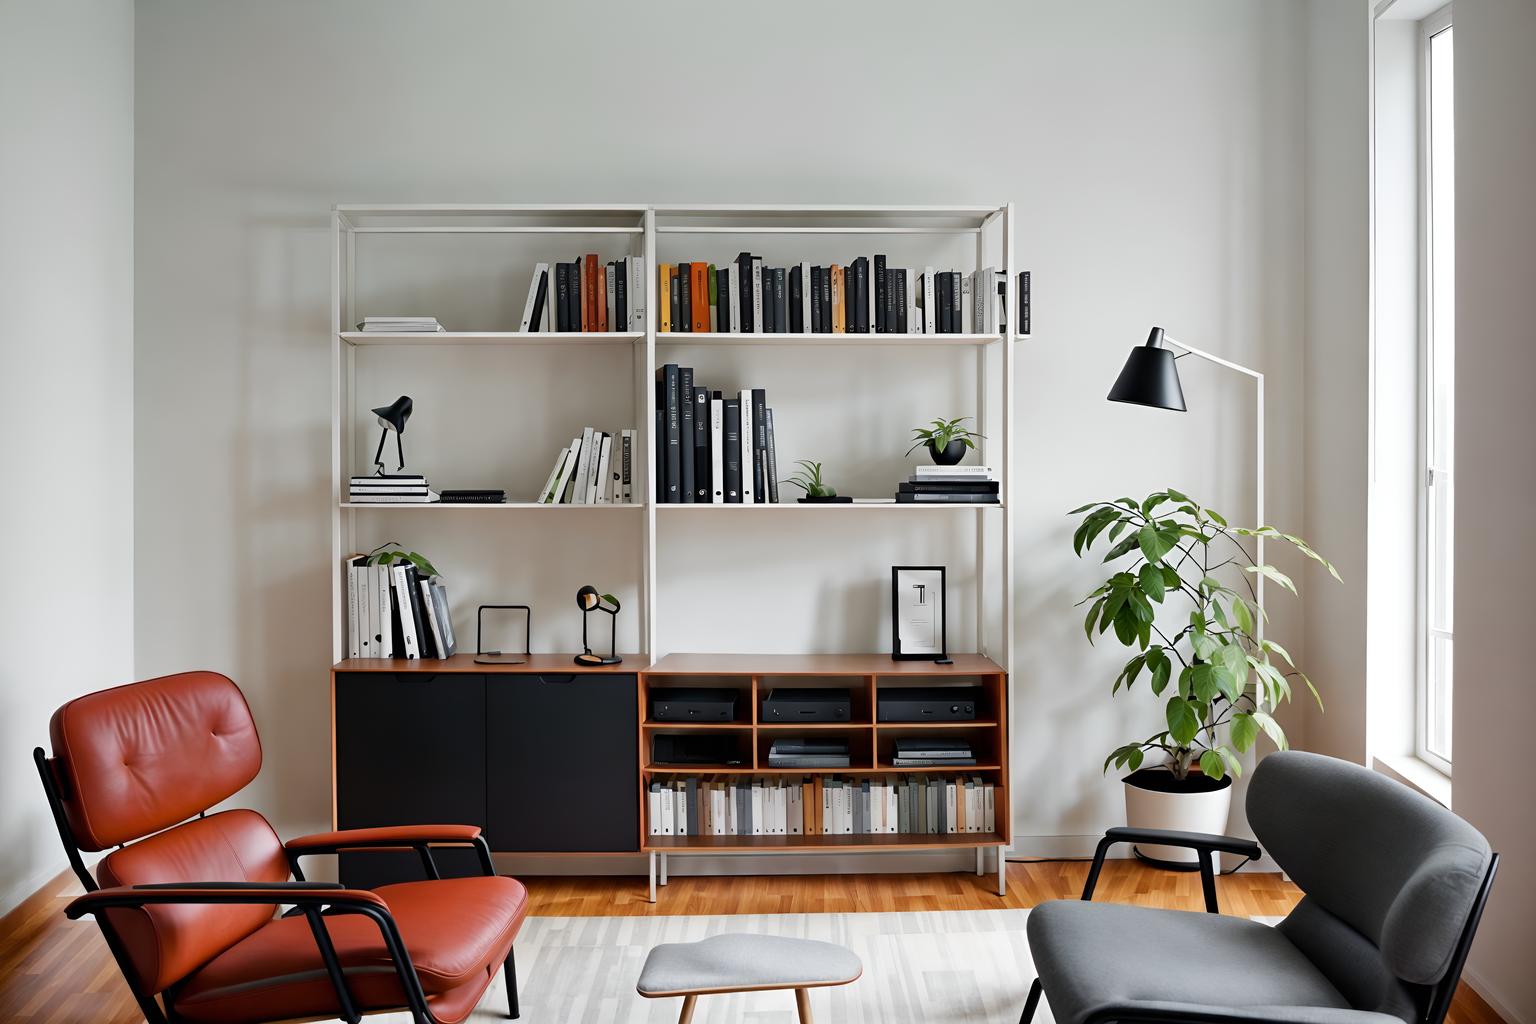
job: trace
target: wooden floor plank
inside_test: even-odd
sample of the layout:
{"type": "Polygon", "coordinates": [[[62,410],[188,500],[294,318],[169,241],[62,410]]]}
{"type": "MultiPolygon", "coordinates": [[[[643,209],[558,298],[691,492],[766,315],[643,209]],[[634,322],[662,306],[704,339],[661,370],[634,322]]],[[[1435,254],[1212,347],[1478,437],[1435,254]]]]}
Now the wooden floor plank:
{"type": "MultiPolygon", "coordinates": [[[[1050,899],[1077,897],[1089,867],[1083,861],[1035,861],[1009,864],[1007,897],[996,896],[994,874],[839,874],[804,876],[672,876],[656,904],[648,903],[643,880],[624,877],[544,877],[527,879],[532,914],[543,916],[629,916],[934,911],[1032,907],[1050,899]]],[[[79,890],[66,872],[0,920],[0,1021],[36,1024],[140,1024],[144,1021],[92,921],[67,922],[62,909],[79,890]]],[[[1106,863],[1095,898],[1155,907],[1197,909],[1203,905],[1198,876],[1163,872],[1129,860],[1106,863]]],[[[1217,879],[1222,912],[1244,916],[1278,916],[1289,912],[1301,895],[1278,874],[1244,872],[1217,879]]],[[[1504,1024],[1488,1004],[1463,984],[1452,1006],[1449,1024],[1504,1024]]]]}

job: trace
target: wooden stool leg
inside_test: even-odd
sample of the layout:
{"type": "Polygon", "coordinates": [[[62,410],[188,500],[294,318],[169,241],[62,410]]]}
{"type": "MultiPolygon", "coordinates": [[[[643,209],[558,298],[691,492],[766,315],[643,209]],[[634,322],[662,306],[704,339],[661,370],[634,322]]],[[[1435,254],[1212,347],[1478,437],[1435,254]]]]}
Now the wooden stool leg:
{"type": "Polygon", "coordinates": [[[796,988],[795,992],[798,1015],[800,1024],[813,1024],[811,1007],[808,990],[804,988],[796,988]]]}
{"type": "Polygon", "coordinates": [[[691,1024],[693,1016],[697,996],[691,994],[684,997],[684,1001],[681,1008],[678,1024],[691,1024]]]}

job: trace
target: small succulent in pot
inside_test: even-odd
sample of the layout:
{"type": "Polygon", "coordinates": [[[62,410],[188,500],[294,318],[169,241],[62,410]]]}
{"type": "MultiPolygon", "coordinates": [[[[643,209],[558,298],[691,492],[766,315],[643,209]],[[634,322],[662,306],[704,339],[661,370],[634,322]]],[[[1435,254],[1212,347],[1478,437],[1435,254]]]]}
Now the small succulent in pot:
{"type": "Polygon", "coordinates": [[[913,428],[914,442],[905,454],[910,455],[919,448],[926,447],[934,463],[940,465],[955,465],[961,462],[967,449],[976,450],[975,439],[984,439],[984,435],[965,428],[962,424],[971,417],[961,417],[950,420],[935,418],[930,426],[913,428]]]}
{"type": "Polygon", "coordinates": [[[822,480],[822,463],[801,459],[795,463],[801,468],[785,482],[801,488],[805,493],[804,501],[824,501],[836,499],[838,495],[834,489],[822,480]]]}

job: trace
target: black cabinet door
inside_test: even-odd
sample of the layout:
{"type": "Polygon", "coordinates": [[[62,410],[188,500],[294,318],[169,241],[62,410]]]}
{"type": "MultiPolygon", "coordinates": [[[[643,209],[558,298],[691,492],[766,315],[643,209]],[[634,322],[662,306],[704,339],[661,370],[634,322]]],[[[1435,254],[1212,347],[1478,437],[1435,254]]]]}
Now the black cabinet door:
{"type": "MultiPolygon", "coordinates": [[[[482,674],[414,673],[337,673],[335,687],[336,796],[338,827],[345,829],[407,824],[486,824],[486,681],[482,674]]],[[[364,887],[425,877],[417,854],[379,851],[344,855],[340,860],[343,883],[364,887]]],[[[482,873],[473,850],[435,850],[434,857],[444,876],[482,873]]]]}
{"type": "Polygon", "coordinates": [[[487,683],[488,736],[488,836],[493,851],[633,851],[638,849],[637,693],[635,675],[491,676],[487,683]]]}

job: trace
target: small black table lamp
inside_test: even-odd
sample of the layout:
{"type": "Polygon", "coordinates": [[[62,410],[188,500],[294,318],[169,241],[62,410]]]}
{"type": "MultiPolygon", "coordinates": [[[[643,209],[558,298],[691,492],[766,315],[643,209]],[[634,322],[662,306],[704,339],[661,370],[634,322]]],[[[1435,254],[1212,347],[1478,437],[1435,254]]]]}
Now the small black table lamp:
{"type": "Polygon", "coordinates": [[[575,664],[586,666],[605,666],[619,664],[623,659],[616,654],[616,618],[620,608],[618,600],[610,594],[599,594],[594,587],[588,585],[580,588],[577,595],[578,606],[583,612],[583,652],[574,657],[575,664]],[[588,642],[587,627],[589,613],[594,610],[602,611],[611,615],[610,654],[605,657],[593,653],[588,642]]]}
{"type": "Polygon", "coordinates": [[[377,447],[374,460],[377,476],[385,476],[382,454],[390,430],[394,430],[397,441],[397,473],[405,468],[402,437],[407,422],[413,412],[413,402],[409,396],[402,396],[389,406],[372,409],[382,429],[380,441],[377,447]]]}

